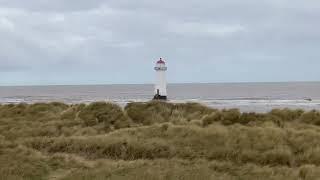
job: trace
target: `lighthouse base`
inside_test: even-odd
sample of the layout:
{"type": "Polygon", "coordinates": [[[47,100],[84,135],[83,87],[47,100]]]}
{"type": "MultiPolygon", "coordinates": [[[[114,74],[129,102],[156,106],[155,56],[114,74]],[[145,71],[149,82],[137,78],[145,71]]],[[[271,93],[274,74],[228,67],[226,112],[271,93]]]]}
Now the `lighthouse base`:
{"type": "Polygon", "coordinates": [[[156,94],[153,99],[154,100],[167,100],[167,96],[162,96],[158,94],[156,94]]]}

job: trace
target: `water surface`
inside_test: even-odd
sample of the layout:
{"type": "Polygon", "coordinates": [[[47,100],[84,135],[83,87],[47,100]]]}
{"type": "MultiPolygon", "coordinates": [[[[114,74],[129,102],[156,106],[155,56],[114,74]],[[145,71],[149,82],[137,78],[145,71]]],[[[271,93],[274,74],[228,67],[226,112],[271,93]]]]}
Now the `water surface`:
{"type": "MultiPolygon", "coordinates": [[[[206,84],[168,84],[168,92],[170,101],[175,102],[199,102],[215,108],[238,108],[244,111],[256,111],[263,112],[268,111],[274,108],[300,108],[309,110],[312,109],[320,109],[320,82],[296,82],[292,83],[228,83],[206,84]]],[[[28,86],[0,87],[0,103],[17,103],[24,102],[26,103],[58,101],[68,103],[89,103],[95,101],[111,101],[123,105],[132,101],[149,101],[153,96],[153,85],[91,85],[69,86],[28,86]]]]}

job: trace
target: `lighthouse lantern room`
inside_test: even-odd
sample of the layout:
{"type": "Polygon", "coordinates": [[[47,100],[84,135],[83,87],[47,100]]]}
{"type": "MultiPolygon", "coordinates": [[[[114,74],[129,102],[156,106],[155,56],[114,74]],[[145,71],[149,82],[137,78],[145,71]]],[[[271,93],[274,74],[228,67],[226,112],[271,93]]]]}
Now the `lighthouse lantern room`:
{"type": "Polygon", "coordinates": [[[155,94],[154,99],[157,100],[167,100],[167,89],[166,74],[167,68],[165,63],[166,62],[162,60],[162,58],[161,57],[159,61],[157,61],[155,68],[154,68],[156,72],[156,77],[155,90],[155,94]]]}

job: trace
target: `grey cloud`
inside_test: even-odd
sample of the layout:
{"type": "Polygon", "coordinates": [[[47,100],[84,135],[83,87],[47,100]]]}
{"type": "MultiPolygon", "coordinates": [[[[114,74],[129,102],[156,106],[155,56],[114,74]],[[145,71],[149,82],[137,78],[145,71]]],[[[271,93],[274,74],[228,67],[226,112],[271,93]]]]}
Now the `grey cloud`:
{"type": "Polygon", "coordinates": [[[102,4],[102,3],[106,1],[100,0],[92,0],[88,1],[84,0],[67,0],[69,1],[61,0],[53,0],[55,1],[49,0],[30,0],[26,1],[22,0],[0,0],[0,5],[3,7],[12,8],[25,9],[31,11],[48,12],[58,12],[77,11],[81,11],[95,8],[102,4]]]}
{"type": "MultiPolygon", "coordinates": [[[[87,71],[103,71],[107,68],[106,76],[111,75],[113,71],[128,73],[121,79],[125,82],[128,75],[137,74],[152,65],[154,59],[163,55],[171,59],[171,65],[176,75],[184,71],[178,68],[181,63],[192,71],[195,64],[200,68],[211,68],[218,72],[217,66],[227,69],[232,63],[240,68],[247,66],[253,69],[258,68],[259,63],[279,63],[283,65],[292,62],[300,66],[302,61],[315,63],[320,57],[317,48],[320,44],[320,25],[318,21],[320,17],[320,1],[284,0],[245,0],[241,1],[235,0],[218,1],[214,0],[173,0],[154,1],[146,0],[94,0],[90,1],[80,0],[30,0],[26,1],[16,0],[0,0],[0,62],[2,66],[0,71],[66,71],[71,70],[80,72],[87,71]]],[[[172,78],[176,81],[183,81],[183,75],[172,78]]],[[[195,78],[202,79],[208,79],[200,74],[195,78]]],[[[213,73],[212,82],[217,74],[213,73]]]]}

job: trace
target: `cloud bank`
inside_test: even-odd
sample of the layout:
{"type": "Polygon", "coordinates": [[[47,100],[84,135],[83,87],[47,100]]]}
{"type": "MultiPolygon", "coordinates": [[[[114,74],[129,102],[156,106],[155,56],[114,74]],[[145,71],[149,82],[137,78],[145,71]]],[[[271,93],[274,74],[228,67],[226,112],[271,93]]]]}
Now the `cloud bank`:
{"type": "Polygon", "coordinates": [[[227,82],[250,81],[314,81],[319,80],[320,55],[318,49],[320,45],[320,1],[282,0],[263,0],[259,1],[249,0],[227,0],[223,1],[211,0],[173,0],[154,1],[144,0],[131,1],[127,0],[93,0],[89,1],[81,0],[57,0],[53,1],[31,0],[26,1],[16,0],[0,0],[0,85],[33,84],[86,84],[121,83],[151,83],[153,79],[153,64],[159,57],[163,57],[168,61],[169,69],[168,73],[170,82],[227,82]]]}

